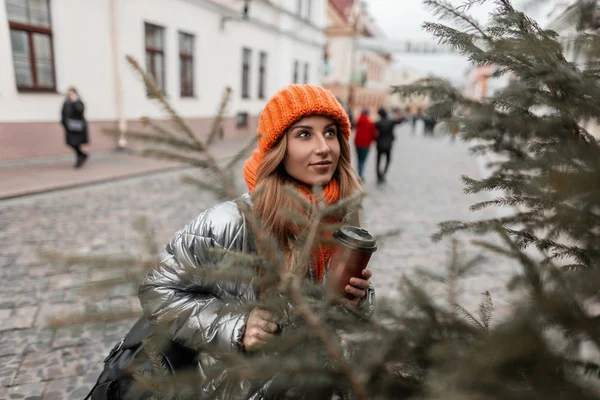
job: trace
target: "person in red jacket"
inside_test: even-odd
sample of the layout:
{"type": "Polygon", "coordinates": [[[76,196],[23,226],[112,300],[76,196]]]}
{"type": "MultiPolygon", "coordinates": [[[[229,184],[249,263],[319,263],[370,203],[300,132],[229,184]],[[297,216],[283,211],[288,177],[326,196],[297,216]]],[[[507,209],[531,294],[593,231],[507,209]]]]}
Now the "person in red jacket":
{"type": "Polygon", "coordinates": [[[355,144],[358,162],[358,172],[360,179],[364,182],[363,170],[372,142],[377,139],[377,131],[374,122],[369,117],[369,110],[364,108],[356,124],[355,144]]]}

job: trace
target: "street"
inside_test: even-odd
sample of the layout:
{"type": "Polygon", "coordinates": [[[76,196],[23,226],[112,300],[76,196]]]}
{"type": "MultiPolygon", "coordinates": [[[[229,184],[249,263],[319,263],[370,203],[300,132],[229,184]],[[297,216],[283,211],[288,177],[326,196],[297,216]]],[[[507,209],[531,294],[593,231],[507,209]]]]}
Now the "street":
{"type": "MultiPolygon", "coordinates": [[[[210,194],[179,182],[182,171],[170,171],[147,176],[4,201],[0,202],[0,392],[0,398],[83,399],[93,384],[102,368],[102,361],[110,349],[131,326],[132,321],[63,328],[54,331],[47,327],[47,317],[82,311],[95,311],[137,304],[136,292],[114,290],[104,295],[80,293],[86,283],[104,279],[103,271],[96,268],[74,267],[67,271],[39,260],[36,253],[39,248],[50,248],[64,253],[128,255],[144,255],[144,247],[131,225],[138,215],[147,217],[155,231],[158,244],[162,247],[173,233],[215,201],[210,194]]],[[[392,161],[386,184],[377,186],[374,166],[376,153],[372,148],[367,161],[363,225],[375,235],[397,228],[402,230],[399,237],[385,240],[371,262],[373,281],[378,297],[394,296],[403,275],[411,276],[417,267],[440,272],[446,267],[450,252],[450,240],[433,243],[430,238],[439,222],[446,220],[471,220],[495,217],[494,211],[469,212],[469,205],[487,199],[486,195],[464,195],[460,178],[462,174],[477,178],[482,175],[477,162],[462,142],[451,142],[448,137],[424,138],[419,129],[413,137],[406,123],[398,129],[392,161]]],[[[468,310],[475,311],[482,291],[489,290],[499,311],[508,304],[509,297],[504,288],[516,268],[514,263],[490,254],[480,271],[463,283],[460,301],[468,310]]],[[[470,255],[477,251],[467,244],[470,255]]]]}

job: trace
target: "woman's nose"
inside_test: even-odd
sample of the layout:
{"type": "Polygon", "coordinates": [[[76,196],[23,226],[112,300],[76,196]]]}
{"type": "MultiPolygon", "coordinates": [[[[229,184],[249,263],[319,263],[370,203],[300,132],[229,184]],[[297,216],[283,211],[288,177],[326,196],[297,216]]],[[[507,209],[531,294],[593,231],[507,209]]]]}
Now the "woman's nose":
{"type": "Polygon", "coordinates": [[[328,143],[324,136],[320,135],[321,136],[317,136],[317,144],[315,149],[315,153],[320,155],[327,154],[330,152],[330,148],[328,143]]]}

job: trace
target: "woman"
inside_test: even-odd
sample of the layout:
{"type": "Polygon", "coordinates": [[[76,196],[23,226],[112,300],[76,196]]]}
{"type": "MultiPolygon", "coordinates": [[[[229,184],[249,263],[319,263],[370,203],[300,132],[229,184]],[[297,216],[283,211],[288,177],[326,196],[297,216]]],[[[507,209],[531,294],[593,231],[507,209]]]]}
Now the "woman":
{"type": "MultiPolygon", "coordinates": [[[[291,85],[274,95],[266,105],[259,119],[258,132],[258,148],[244,166],[244,176],[250,192],[236,201],[225,202],[206,210],[173,237],[160,257],[161,263],[149,272],[140,287],[139,295],[144,314],[152,324],[167,323],[171,337],[186,347],[197,350],[208,344],[225,352],[244,352],[250,355],[271,340],[279,328],[270,312],[255,308],[249,312],[231,305],[253,302],[259,297],[258,291],[247,284],[225,280],[217,282],[206,282],[198,278],[199,272],[208,268],[219,268],[226,254],[207,250],[214,248],[250,253],[257,252],[250,226],[239,203],[249,206],[260,219],[265,229],[276,238],[284,254],[285,268],[292,269],[314,282],[323,282],[332,248],[327,245],[315,246],[310,266],[293,266],[295,234],[292,224],[277,211],[292,204],[292,200],[284,189],[284,185],[293,184],[307,199],[312,200],[312,186],[323,186],[324,201],[331,204],[358,192],[360,188],[350,165],[350,123],[345,111],[329,91],[313,85],[291,85]]],[[[345,288],[366,312],[372,311],[374,304],[374,291],[369,282],[372,272],[365,270],[362,279],[353,278],[345,288]]],[[[253,392],[247,385],[240,385],[237,398],[261,399],[264,393],[253,392]]],[[[201,375],[205,366],[214,365],[215,359],[203,354],[198,362],[201,375]]]]}
{"type": "Polygon", "coordinates": [[[87,159],[89,155],[81,150],[81,145],[88,143],[88,130],[87,123],[84,116],[84,105],[74,87],[70,87],[62,107],[61,118],[61,123],[65,130],[65,139],[67,144],[75,151],[76,161],[73,168],[80,168],[87,159]]]}
{"type": "Polygon", "coordinates": [[[364,167],[372,142],[377,139],[377,133],[375,125],[369,117],[369,110],[364,108],[356,124],[355,145],[357,154],[358,172],[360,178],[364,183],[364,177],[363,173],[364,167]]]}

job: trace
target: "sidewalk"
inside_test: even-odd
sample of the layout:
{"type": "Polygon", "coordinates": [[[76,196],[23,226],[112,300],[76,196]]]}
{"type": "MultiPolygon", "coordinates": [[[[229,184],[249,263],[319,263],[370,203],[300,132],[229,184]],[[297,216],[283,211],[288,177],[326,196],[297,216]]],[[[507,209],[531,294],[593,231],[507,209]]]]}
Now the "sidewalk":
{"type": "MultiPolygon", "coordinates": [[[[0,163],[0,200],[24,196],[51,191],[132,177],[166,170],[188,167],[183,164],[143,157],[132,151],[115,151],[91,153],[87,163],[80,169],[73,169],[74,157],[69,156],[40,160],[31,160],[7,163],[0,163]]],[[[243,137],[227,139],[213,145],[212,154],[219,159],[231,157],[245,145],[250,138],[243,137]]]]}

